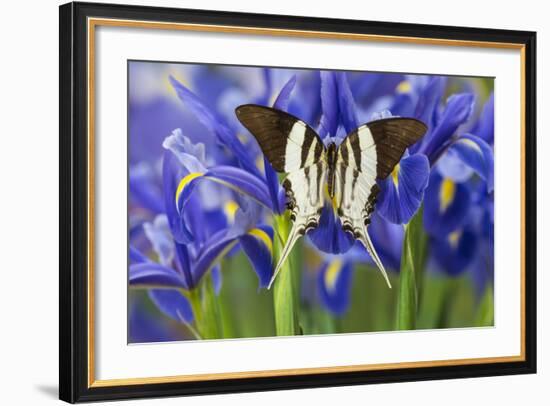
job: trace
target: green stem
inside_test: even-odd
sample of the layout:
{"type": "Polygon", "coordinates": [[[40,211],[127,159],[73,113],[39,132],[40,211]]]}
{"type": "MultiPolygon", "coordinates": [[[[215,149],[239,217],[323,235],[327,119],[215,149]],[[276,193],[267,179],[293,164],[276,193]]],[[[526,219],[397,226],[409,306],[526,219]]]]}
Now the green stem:
{"type": "MultiPolygon", "coordinates": [[[[286,261],[283,265],[277,277],[274,282],[273,290],[276,334],[280,336],[296,335],[300,333],[298,318],[298,308],[299,304],[298,297],[299,292],[297,284],[298,278],[298,270],[295,269],[296,263],[293,259],[293,254],[291,253],[286,261]]],[[[290,220],[288,214],[274,217],[274,229],[275,233],[274,244],[274,252],[275,262],[276,264],[280,255],[286,242],[290,228],[290,220]]]]}
{"type": "Polygon", "coordinates": [[[212,279],[210,274],[207,274],[196,288],[189,291],[188,296],[192,306],[195,318],[195,324],[198,335],[204,339],[212,339],[223,338],[223,333],[222,329],[221,316],[218,302],[214,291],[212,279]]]}
{"type": "Polygon", "coordinates": [[[398,292],[396,327],[399,330],[408,330],[416,328],[416,320],[418,305],[418,297],[419,283],[417,286],[417,279],[424,265],[426,254],[426,244],[427,238],[424,232],[422,223],[423,211],[421,207],[416,214],[405,227],[405,235],[403,245],[398,292]]]}

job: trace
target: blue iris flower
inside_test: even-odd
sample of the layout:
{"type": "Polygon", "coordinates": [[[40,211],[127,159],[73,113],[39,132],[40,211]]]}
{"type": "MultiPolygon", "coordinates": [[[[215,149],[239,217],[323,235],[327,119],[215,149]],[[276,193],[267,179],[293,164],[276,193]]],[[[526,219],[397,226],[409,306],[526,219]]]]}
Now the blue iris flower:
{"type": "Polygon", "coordinates": [[[484,291],[486,284],[492,281],[493,263],[493,227],[494,222],[493,213],[493,197],[486,193],[486,185],[481,182],[470,188],[470,200],[468,210],[460,225],[446,235],[432,236],[430,243],[435,261],[440,269],[453,276],[459,275],[470,269],[477,290],[480,294],[484,291]]]}
{"type": "Polygon", "coordinates": [[[353,262],[343,256],[339,256],[331,260],[324,261],[319,270],[317,276],[317,282],[319,298],[323,306],[333,314],[339,316],[343,315],[348,310],[350,303],[350,294],[353,275],[353,262]]]}
{"type": "MultiPolygon", "coordinates": [[[[487,284],[487,264],[492,259],[478,251],[482,240],[470,216],[473,197],[471,179],[475,173],[481,180],[480,187],[486,187],[486,194],[493,190],[493,152],[487,140],[492,140],[492,96],[488,99],[477,121],[470,123],[474,99],[472,94],[459,94],[450,97],[443,108],[441,102],[446,86],[446,78],[425,76],[395,77],[396,86],[394,98],[387,92],[373,102],[377,109],[386,108],[378,113],[371,113],[371,120],[392,116],[393,111],[406,115],[411,115],[425,122],[429,128],[425,138],[411,147],[389,177],[380,183],[382,191],[371,226],[374,243],[381,256],[390,269],[399,269],[404,229],[397,225],[407,223],[424,201],[424,223],[433,243],[431,250],[437,263],[450,274],[455,275],[474,265],[484,270],[473,273],[487,284]],[[387,226],[392,223],[396,224],[394,231],[387,226]],[[381,237],[389,231],[393,233],[387,238],[381,237]],[[469,125],[468,133],[460,131],[469,125]]],[[[344,257],[345,261],[330,262],[324,261],[318,271],[319,296],[324,307],[335,314],[344,313],[351,290],[347,275],[354,262],[370,262],[351,254],[355,247],[344,257]],[[341,270],[345,270],[341,284],[336,284],[341,270]],[[332,287],[339,286],[337,291],[327,285],[326,280],[332,281],[332,287]]],[[[329,83],[336,92],[341,81],[334,79],[329,83]]],[[[365,106],[358,111],[362,114],[373,107],[365,106]]],[[[345,127],[343,123],[350,114],[345,114],[339,125],[345,127]]],[[[353,105],[349,101],[341,103],[337,107],[353,105]]]]}
{"type": "MultiPolygon", "coordinates": [[[[234,214],[233,222],[228,222],[225,216],[220,216],[219,210],[205,211],[201,193],[185,194],[186,187],[200,188],[196,180],[200,178],[217,184],[233,186],[241,180],[243,189],[251,195],[258,196],[257,185],[246,183],[248,173],[238,168],[231,167],[212,170],[205,167],[204,145],[194,144],[179,131],[176,131],[163,142],[166,149],[163,167],[163,182],[166,214],[160,214],[151,222],[145,223],[143,228],[152,249],[158,261],[154,261],[133,246],[130,250],[130,285],[149,288],[150,298],[165,315],[189,324],[193,318],[191,307],[183,292],[195,289],[206,273],[212,272],[215,287],[219,289],[221,276],[217,265],[222,257],[238,244],[248,257],[259,279],[259,287],[267,286],[272,274],[272,247],[273,231],[271,227],[262,223],[262,206],[252,199],[239,198],[239,207],[234,214]],[[190,184],[189,178],[195,179],[194,184],[190,184]],[[175,193],[179,187],[180,193],[175,193]]],[[[268,194],[264,187],[262,194],[268,202],[268,194]]]]}
{"type": "Polygon", "coordinates": [[[424,226],[430,237],[430,251],[437,265],[450,275],[459,275],[468,270],[472,270],[478,291],[482,291],[492,276],[492,207],[494,183],[494,159],[491,144],[494,136],[493,115],[493,95],[485,103],[478,118],[472,122],[470,119],[473,114],[473,96],[468,94],[451,95],[443,111],[434,115],[435,129],[420,149],[428,153],[433,164],[432,170],[424,202],[424,226]]]}
{"type": "MultiPolygon", "coordinates": [[[[389,221],[398,224],[407,223],[419,208],[427,185],[429,170],[429,164],[425,156],[420,155],[414,156],[406,155],[396,167],[391,177],[380,182],[382,193],[377,207],[380,214],[389,221]]],[[[320,75],[321,79],[321,92],[322,113],[318,129],[318,133],[326,143],[333,141],[340,144],[347,135],[361,124],[358,118],[358,112],[361,113],[361,109],[357,107],[345,72],[326,72],[322,71],[320,75]]],[[[331,253],[345,253],[353,246],[354,240],[350,235],[342,231],[339,219],[334,217],[334,212],[329,207],[325,207],[322,213],[319,227],[308,234],[310,238],[320,250],[331,253]]],[[[388,110],[370,115],[370,121],[393,116],[388,110]]],[[[356,93],[354,97],[362,97],[360,93],[356,93]]],[[[398,104],[391,103],[396,109],[398,104]]],[[[371,75],[364,78],[369,81],[371,75]]],[[[401,80],[401,76],[396,77],[401,80]]]]}
{"type": "MultiPolygon", "coordinates": [[[[384,180],[380,181],[381,192],[377,209],[384,218],[395,224],[406,224],[418,210],[422,202],[427,184],[430,171],[429,162],[425,154],[418,152],[418,146],[422,142],[422,138],[418,143],[410,147],[401,160],[395,167],[390,176],[384,180]]],[[[361,114],[365,117],[369,114],[369,120],[381,119],[396,116],[409,116],[419,119],[428,125],[429,121],[423,112],[426,106],[433,107],[437,104],[438,99],[433,97],[433,86],[429,76],[415,75],[392,75],[393,90],[386,88],[383,96],[374,97],[370,104],[362,109],[361,114]]]]}
{"type": "Polygon", "coordinates": [[[488,99],[483,108],[480,116],[470,129],[471,133],[464,133],[459,129],[464,126],[472,114],[473,104],[473,95],[467,94],[459,94],[450,97],[439,119],[434,119],[434,130],[429,132],[429,136],[419,148],[427,153],[433,164],[433,168],[426,193],[424,219],[425,228],[431,234],[438,237],[444,237],[462,226],[470,209],[471,201],[471,179],[474,174],[481,179],[482,183],[486,188],[486,193],[492,193],[494,186],[494,165],[493,150],[486,140],[491,140],[493,128],[488,122],[493,118],[493,107],[492,96],[488,99]]]}
{"type": "Polygon", "coordinates": [[[481,296],[488,285],[492,284],[494,275],[494,199],[492,195],[485,193],[484,185],[479,185],[474,196],[474,213],[472,217],[474,218],[473,225],[478,235],[478,242],[477,251],[472,264],[472,276],[478,295],[481,296]]]}
{"type": "MultiPolygon", "coordinates": [[[[207,108],[201,100],[182,84],[172,78],[171,81],[181,100],[194,111],[198,118],[211,132],[215,133],[221,143],[234,153],[241,167],[266,185],[271,203],[268,203],[262,194],[258,200],[277,214],[284,210],[284,197],[276,175],[268,162],[263,158],[264,175],[258,172],[255,155],[244,148],[236,132],[237,124],[230,125],[214,112],[207,108]]],[[[312,123],[326,144],[332,140],[338,144],[361,123],[358,121],[355,103],[345,72],[329,72],[321,71],[320,78],[321,114],[318,127],[312,123]]],[[[426,158],[421,155],[413,157],[406,157],[402,162],[403,170],[395,172],[392,182],[383,182],[382,187],[383,191],[381,211],[386,218],[398,224],[408,222],[419,206],[427,183],[429,169],[426,158]]],[[[328,203],[322,213],[319,226],[307,235],[321,251],[332,253],[343,253],[349,250],[354,243],[353,237],[343,231],[339,220],[328,203]]],[[[254,100],[243,100],[235,94],[226,95],[225,101],[235,104],[231,109],[242,103],[251,102],[262,104],[269,104],[268,100],[274,99],[273,106],[286,111],[290,103],[290,96],[296,85],[296,76],[292,75],[280,89],[278,95],[274,98],[273,81],[268,71],[264,71],[266,79],[266,89],[263,94],[254,100]]]]}
{"type": "MultiPolygon", "coordinates": [[[[356,243],[343,255],[324,254],[320,265],[316,270],[316,282],[320,304],[327,310],[333,314],[339,316],[343,315],[348,309],[351,301],[352,277],[356,264],[367,264],[375,267],[374,262],[361,244],[356,243]]],[[[404,235],[404,228],[400,225],[391,223],[378,214],[374,212],[370,226],[373,244],[380,258],[389,270],[399,271],[400,265],[404,235]]]]}
{"type": "MultiPolygon", "coordinates": [[[[260,155],[258,146],[253,143],[254,148],[248,148],[248,139],[244,143],[239,139],[239,135],[236,131],[237,125],[229,126],[222,117],[203,103],[200,98],[175,79],[171,78],[171,82],[179,97],[184,104],[195,113],[196,117],[210,132],[215,134],[220,144],[224,146],[235,156],[239,166],[248,174],[247,178],[235,186],[238,188],[250,181],[259,186],[263,184],[262,189],[267,190],[268,200],[264,199],[265,196],[259,194],[255,197],[263,204],[274,212],[279,213],[284,210],[284,200],[277,176],[266,160],[260,155]],[[260,171],[258,163],[259,155],[263,161],[264,174],[260,171]],[[256,177],[255,181],[250,177],[256,177]]],[[[285,109],[296,80],[293,75],[280,91],[274,102],[274,108],[285,109]]],[[[231,108],[232,112],[242,101],[238,98],[233,98],[231,108]]],[[[240,181],[238,177],[230,176],[225,180],[228,184],[240,181]]],[[[265,101],[265,97],[257,101],[265,101]]],[[[231,118],[236,122],[236,118],[231,118]]]]}
{"type": "MultiPolygon", "coordinates": [[[[348,133],[364,122],[392,116],[414,117],[426,123],[428,131],[418,143],[410,147],[388,178],[379,182],[381,193],[369,230],[375,247],[383,263],[390,269],[399,270],[404,232],[404,226],[424,203],[424,228],[429,235],[431,261],[450,275],[459,275],[469,270],[480,292],[492,279],[493,243],[493,187],[494,99],[492,94],[482,107],[476,110],[474,96],[468,87],[448,97],[448,79],[437,76],[222,67],[223,75],[213,73],[211,68],[189,67],[163,73],[163,79],[176,96],[154,99],[147,106],[132,102],[130,108],[130,132],[141,141],[132,144],[129,175],[130,207],[130,284],[148,288],[150,298],[164,314],[181,322],[192,323],[193,314],[185,293],[196,288],[206,273],[211,273],[216,290],[221,286],[220,258],[240,250],[248,257],[259,279],[259,287],[267,286],[272,272],[272,228],[268,226],[270,214],[281,214],[285,209],[285,198],[277,175],[263,155],[254,139],[235,118],[234,109],[239,105],[249,103],[273,106],[299,117],[315,128],[325,142],[341,143],[348,133]]],[[[323,306],[335,315],[343,315],[349,307],[353,272],[357,263],[373,263],[366,251],[344,232],[328,198],[318,228],[308,233],[308,241],[319,250],[322,260],[315,274],[315,295],[323,306]]]]}

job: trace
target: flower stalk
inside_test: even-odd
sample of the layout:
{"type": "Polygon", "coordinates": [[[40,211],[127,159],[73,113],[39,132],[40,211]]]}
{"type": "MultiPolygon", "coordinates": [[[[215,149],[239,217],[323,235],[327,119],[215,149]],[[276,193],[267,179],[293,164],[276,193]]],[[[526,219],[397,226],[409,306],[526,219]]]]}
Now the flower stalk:
{"type": "Polygon", "coordinates": [[[416,328],[416,322],[419,298],[420,278],[420,272],[424,267],[427,238],[423,230],[422,220],[423,216],[422,206],[407,225],[405,225],[405,233],[401,263],[398,292],[397,305],[396,328],[399,330],[410,330],[416,328]]]}
{"type": "Polygon", "coordinates": [[[203,339],[216,339],[223,338],[223,332],[219,304],[215,294],[211,275],[209,273],[201,282],[197,288],[190,290],[188,296],[192,306],[195,317],[195,325],[199,335],[203,339]]]}
{"type": "MultiPolygon", "coordinates": [[[[291,253],[283,265],[277,277],[274,282],[273,289],[275,321],[277,336],[284,336],[295,335],[300,334],[298,317],[299,311],[299,299],[298,301],[299,290],[297,285],[298,277],[298,271],[294,253],[291,253]]],[[[274,249],[275,263],[277,262],[285,244],[290,230],[291,225],[289,213],[274,216],[274,249]]]]}

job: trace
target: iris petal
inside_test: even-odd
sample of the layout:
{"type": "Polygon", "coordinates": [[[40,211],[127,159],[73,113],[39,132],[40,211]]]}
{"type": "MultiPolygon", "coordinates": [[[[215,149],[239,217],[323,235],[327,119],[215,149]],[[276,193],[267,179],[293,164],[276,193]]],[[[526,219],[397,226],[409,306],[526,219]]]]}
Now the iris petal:
{"type": "Polygon", "coordinates": [[[170,136],[166,137],[162,144],[164,149],[171,151],[176,157],[181,165],[189,172],[206,172],[206,156],[205,145],[202,143],[193,144],[189,138],[183,135],[181,129],[175,129],[170,136]]]}
{"type": "Polygon", "coordinates": [[[336,134],[339,123],[339,113],[338,98],[336,78],[333,72],[325,71],[321,71],[320,74],[321,82],[320,89],[321,95],[322,113],[319,128],[319,134],[321,138],[325,138],[327,136],[335,136],[336,134]]]}
{"type": "Polygon", "coordinates": [[[439,265],[449,274],[454,276],[458,275],[463,271],[471,264],[476,252],[477,242],[477,235],[469,230],[463,231],[456,231],[443,238],[432,238],[430,246],[434,254],[434,257],[439,265]]]}
{"type": "Polygon", "coordinates": [[[197,181],[206,179],[226,186],[233,190],[252,198],[266,207],[272,210],[272,202],[266,184],[258,178],[239,168],[228,166],[217,166],[210,168],[205,174],[190,174],[180,180],[179,186],[177,189],[178,195],[174,194],[178,202],[177,206],[180,211],[183,209],[197,181]]]}
{"type": "Polygon", "coordinates": [[[460,125],[464,124],[469,118],[472,112],[475,99],[473,94],[466,93],[456,94],[449,97],[444,111],[437,125],[431,133],[425,137],[421,151],[429,158],[431,163],[436,161],[439,153],[443,150],[446,144],[456,131],[460,125]]]}
{"type": "Polygon", "coordinates": [[[417,154],[403,158],[396,169],[397,177],[395,181],[391,176],[387,178],[381,183],[383,192],[378,207],[379,212],[384,218],[393,223],[398,224],[408,223],[408,222],[420,207],[428,181],[430,169],[428,159],[422,154],[417,154]]]}
{"type": "Polygon", "coordinates": [[[437,170],[433,170],[430,176],[429,184],[426,190],[424,202],[424,225],[427,231],[433,236],[443,238],[463,225],[466,219],[471,203],[471,194],[467,185],[463,183],[456,183],[447,178],[443,178],[437,170]]]}
{"type": "Polygon", "coordinates": [[[129,251],[129,260],[134,263],[150,262],[149,261],[149,259],[136,248],[131,245],[130,244],[129,251]]]}
{"type": "Polygon", "coordinates": [[[286,83],[282,88],[273,104],[274,108],[285,111],[287,110],[290,99],[291,94],[295,86],[296,82],[296,75],[293,75],[286,83]]]}
{"type": "Polygon", "coordinates": [[[355,103],[347,78],[346,73],[342,72],[333,73],[336,77],[338,100],[338,104],[340,120],[345,130],[348,134],[357,128],[358,124],[358,120],[357,120],[355,103]]]}
{"type": "Polygon", "coordinates": [[[143,226],[145,234],[152,246],[155,253],[158,257],[161,264],[168,266],[171,264],[175,254],[175,249],[173,239],[170,230],[167,217],[164,215],[157,215],[152,223],[146,222],[143,226]]]}
{"type": "Polygon", "coordinates": [[[454,151],[461,160],[475,171],[481,178],[487,182],[487,186],[488,192],[492,192],[494,185],[494,161],[493,152],[490,146],[481,138],[470,134],[466,134],[454,142],[449,149],[454,151]]]}
{"type": "Polygon", "coordinates": [[[213,287],[216,295],[219,295],[222,285],[222,277],[221,268],[219,264],[215,266],[214,266],[211,271],[213,287]]]}
{"type": "Polygon", "coordinates": [[[130,167],[128,184],[131,197],[131,201],[137,202],[140,206],[150,210],[154,213],[162,213],[164,210],[164,206],[161,194],[160,193],[153,183],[153,176],[152,169],[147,164],[143,163],[130,167]]]}
{"type": "Polygon", "coordinates": [[[428,131],[433,130],[434,120],[434,113],[444,93],[446,82],[446,78],[439,76],[432,76],[420,93],[414,116],[428,126],[428,131]]]}
{"type": "Polygon", "coordinates": [[[400,164],[400,170],[398,176],[398,189],[400,198],[402,223],[408,223],[420,206],[428,183],[430,169],[427,157],[421,154],[417,154],[408,157],[402,160],[400,164]]]}
{"type": "Polygon", "coordinates": [[[185,224],[177,209],[175,199],[174,199],[178,185],[179,180],[183,175],[183,171],[176,158],[172,152],[166,151],[163,157],[163,178],[164,200],[166,213],[172,234],[175,240],[180,243],[188,243],[193,241],[193,237],[190,231],[185,224]]]}
{"type": "Polygon", "coordinates": [[[259,279],[259,287],[265,287],[268,285],[273,273],[273,249],[272,245],[273,235],[273,228],[266,226],[259,226],[259,227],[252,229],[246,234],[240,237],[240,243],[243,250],[249,259],[259,279]]]}
{"type": "Polygon", "coordinates": [[[179,265],[178,271],[179,270],[183,276],[188,288],[193,288],[195,284],[192,273],[192,256],[188,248],[193,246],[183,244],[175,243],[176,251],[178,260],[177,265],[179,265]]]}
{"type": "Polygon", "coordinates": [[[279,194],[284,190],[280,187],[278,176],[265,156],[263,157],[264,164],[264,169],[267,187],[269,192],[270,197],[272,201],[272,206],[274,209],[275,213],[279,214],[284,211],[284,200],[281,205],[279,198],[279,194]]]}
{"type": "Polygon", "coordinates": [[[336,259],[323,264],[318,275],[319,296],[322,304],[326,309],[337,316],[341,316],[348,310],[350,303],[350,299],[352,276],[352,266],[350,262],[344,262],[340,259],[336,259]]]}
{"type": "Polygon", "coordinates": [[[260,176],[259,172],[252,158],[244,146],[230,129],[224,124],[220,120],[213,111],[203,104],[199,98],[182,84],[172,77],[170,77],[170,81],[180,99],[195,115],[200,122],[209,130],[216,135],[221,143],[229,148],[239,161],[240,165],[250,173],[256,176],[260,176]]]}
{"type": "Polygon", "coordinates": [[[458,183],[465,182],[469,180],[474,172],[470,167],[471,166],[466,165],[463,161],[453,149],[449,148],[441,157],[438,161],[436,166],[436,170],[444,177],[449,178],[453,180],[458,183]]]}
{"type": "Polygon", "coordinates": [[[162,313],[175,320],[180,322],[191,323],[194,318],[192,308],[187,298],[178,291],[173,290],[155,289],[151,289],[149,292],[149,296],[162,313]]]}
{"type": "Polygon", "coordinates": [[[205,243],[204,247],[199,254],[193,269],[193,279],[198,282],[205,274],[213,268],[224,255],[228,253],[231,249],[238,241],[237,236],[226,236],[226,231],[222,231],[211,236],[205,243]]]}
{"type": "MultiPolygon", "coordinates": [[[[386,220],[380,215],[376,213],[371,217],[371,223],[369,226],[368,231],[371,236],[373,244],[383,264],[390,270],[399,271],[400,267],[402,250],[404,237],[404,226],[395,224],[386,220]]],[[[372,259],[361,246],[368,260],[367,262],[374,265],[372,259]]]]}
{"type": "Polygon", "coordinates": [[[483,240],[478,243],[477,253],[474,258],[472,265],[472,278],[479,298],[484,293],[487,285],[492,283],[494,276],[494,246],[487,240],[483,240]]]}
{"type": "Polygon", "coordinates": [[[494,141],[494,95],[492,92],[488,99],[485,103],[478,121],[475,126],[471,132],[486,141],[488,144],[492,145],[494,141]]]}
{"type": "Polygon", "coordinates": [[[324,205],[319,221],[319,226],[311,231],[307,234],[315,246],[322,251],[329,253],[343,253],[348,251],[354,243],[354,238],[348,233],[343,231],[339,218],[335,217],[332,208],[328,205],[324,205]]]}
{"type": "Polygon", "coordinates": [[[174,270],[165,266],[151,262],[143,263],[130,265],[129,270],[129,283],[134,286],[160,286],[175,289],[188,289],[188,285],[182,276],[174,270]]]}

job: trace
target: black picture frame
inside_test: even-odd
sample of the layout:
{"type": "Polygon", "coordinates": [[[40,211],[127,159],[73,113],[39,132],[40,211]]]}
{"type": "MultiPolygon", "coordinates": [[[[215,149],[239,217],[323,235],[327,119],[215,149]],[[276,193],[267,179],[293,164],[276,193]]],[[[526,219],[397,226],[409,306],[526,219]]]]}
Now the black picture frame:
{"type": "Polygon", "coordinates": [[[74,402],[149,397],[258,391],[457,378],[536,373],[536,36],[535,32],[332,19],[135,6],[85,3],[70,3],[60,6],[59,48],[60,52],[60,109],[59,113],[60,133],[60,191],[59,312],[60,319],[59,364],[59,398],[68,402],[74,402]],[[520,44],[523,48],[525,61],[524,72],[525,185],[524,208],[525,247],[524,264],[525,269],[524,288],[524,361],[405,368],[397,369],[229,379],[191,382],[154,383],[96,387],[90,386],[88,376],[88,281],[86,274],[88,263],[88,239],[87,138],[88,113],[87,104],[87,20],[90,17],[266,28],[397,36],[421,38],[520,44]]]}

